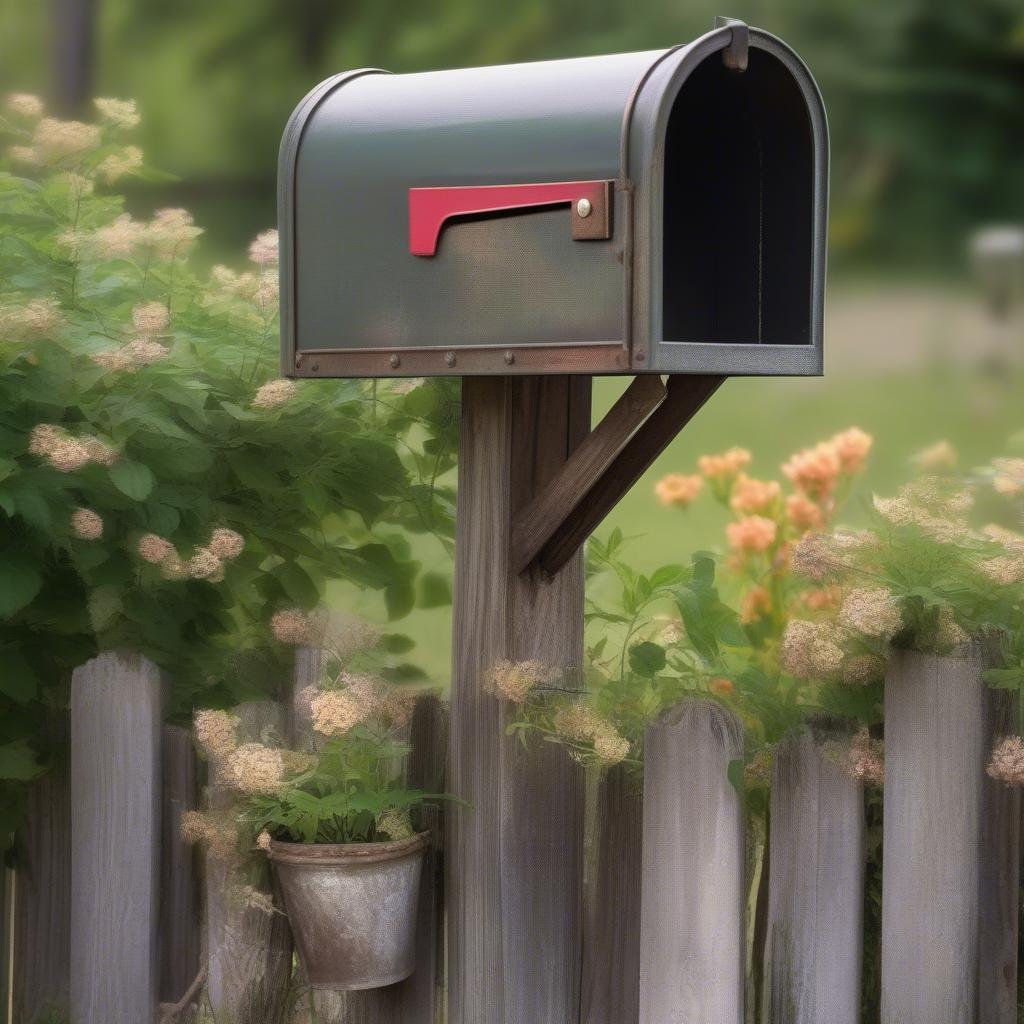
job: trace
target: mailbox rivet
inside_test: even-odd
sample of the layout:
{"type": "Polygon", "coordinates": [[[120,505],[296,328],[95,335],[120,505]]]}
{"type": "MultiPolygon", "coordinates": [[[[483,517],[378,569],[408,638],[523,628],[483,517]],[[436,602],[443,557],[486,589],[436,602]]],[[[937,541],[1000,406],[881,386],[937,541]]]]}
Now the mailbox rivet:
{"type": "Polygon", "coordinates": [[[504,354],[504,360],[507,365],[512,365],[515,361],[515,354],[511,351],[506,351],[504,354]]]}
{"type": "Polygon", "coordinates": [[[396,353],[390,356],[389,363],[392,368],[399,368],[401,361],[400,356],[396,353]]]}
{"type": "Polygon", "coordinates": [[[576,211],[579,217],[584,218],[588,217],[591,213],[593,208],[590,200],[584,197],[579,199],[576,204],[576,211]]]}
{"type": "Polygon", "coordinates": [[[447,351],[444,357],[445,364],[450,367],[454,366],[456,362],[456,355],[454,351],[447,351]]]}
{"type": "Polygon", "coordinates": [[[316,373],[319,369],[319,365],[318,363],[314,363],[311,366],[311,370],[316,373]]]}

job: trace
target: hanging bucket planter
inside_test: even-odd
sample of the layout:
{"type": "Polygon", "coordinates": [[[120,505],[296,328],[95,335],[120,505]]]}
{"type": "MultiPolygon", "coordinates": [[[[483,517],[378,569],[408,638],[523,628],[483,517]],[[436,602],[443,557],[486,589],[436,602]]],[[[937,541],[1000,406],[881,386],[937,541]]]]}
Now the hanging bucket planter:
{"type": "Polygon", "coordinates": [[[430,832],[422,832],[407,839],[391,842],[344,844],[309,844],[271,841],[268,853],[278,877],[299,956],[310,986],[315,989],[356,990],[385,987],[407,978],[414,971],[418,895],[425,855],[430,842],[430,832]]]}

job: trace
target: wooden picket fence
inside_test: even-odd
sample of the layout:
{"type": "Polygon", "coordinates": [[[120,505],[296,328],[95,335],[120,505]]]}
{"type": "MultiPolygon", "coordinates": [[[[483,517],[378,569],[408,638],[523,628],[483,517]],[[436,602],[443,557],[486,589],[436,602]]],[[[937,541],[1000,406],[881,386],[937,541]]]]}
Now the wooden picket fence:
{"type": "MultiPolygon", "coordinates": [[[[531,973],[507,972],[497,999],[487,977],[465,979],[469,934],[455,935],[456,921],[446,911],[444,876],[459,878],[464,866],[446,850],[440,809],[428,809],[438,841],[421,892],[417,972],[405,982],[382,991],[347,994],[308,991],[294,963],[287,919],[237,904],[224,871],[181,843],[177,829],[184,810],[225,799],[214,778],[204,781],[187,730],[161,724],[165,679],[139,655],[110,652],[75,671],[72,687],[69,760],[32,788],[30,815],[19,841],[20,861],[3,886],[3,1019],[10,1024],[146,1024],[171,1020],[223,1024],[663,1024],[854,1024],[859,1023],[864,891],[864,793],[807,732],[785,740],[776,757],[771,798],[770,855],[757,862],[768,880],[765,899],[753,910],[747,906],[751,868],[742,795],[729,768],[743,756],[743,730],[735,716],[714,702],[687,702],[648,730],[644,779],[616,769],[579,787],[579,805],[571,821],[532,819],[537,834],[521,836],[522,851],[542,850],[558,830],[580,826],[578,928],[556,958],[579,963],[565,1016],[565,978],[557,978],[548,1010],[527,1022],[516,1007],[545,1004],[535,986],[546,970],[549,935],[513,931],[531,916],[518,907],[515,885],[502,890],[504,941],[520,944],[512,957],[489,949],[472,953],[532,963],[531,973]],[[473,1020],[450,1005],[448,989],[458,977],[488,993],[493,1016],[473,1020]]],[[[897,654],[886,685],[886,761],[882,948],[882,1024],[1016,1024],[1020,793],[994,784],[983,771],[993,738],[1006,732],[1016,712],[1005,694],[992,694],[980,680],[986,653],[978,646],[960,658],[897,654]]],[[[445,786],[447,709],[431,697],[420,702],[411,725],[410,783],[436,792],[445,786]]],[[[239,708],[243,732],[255,738],[269,725],[300,746],[309,731],[293,695],[319,673],[319,654],[299,651],[291,694],[239,708]]],[[[512,883],[549,870],[545,859],[527,855],[500,869],[512,883]]],[[[509,740],[502,757],[530,758],[509,740]]],[[[457,808],[447,815],[474,815],[475,808],[457,808]]]]}

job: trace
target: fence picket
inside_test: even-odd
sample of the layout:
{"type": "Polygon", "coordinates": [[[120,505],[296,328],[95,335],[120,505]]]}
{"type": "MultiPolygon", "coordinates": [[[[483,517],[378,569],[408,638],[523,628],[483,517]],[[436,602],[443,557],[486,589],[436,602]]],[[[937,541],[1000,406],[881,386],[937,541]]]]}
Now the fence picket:
{"type": "Polygon", "coordinates": [[[669,711],[647,729],[644,790],[640,962],[640,1024],[665,1024],[674,1021],[744,1024],[744,837],[742,799],[729,778],[730,766],[743,758],[743,730],[738,718],[715,703],[690,700],[669,711]]]}
{"type": "Polygon", "coordinates": [[[780,744],[775,760],[771,794],[771,863],[763,1019],[776,1024],[856,1024],[860,1019],[860,986],[862,941],[865,827],[862,786],[829,760],[809,730],[789,737],[780,744]]]}
{"type": "Polygon", "coordinates": [[[896,652],[890,664],[885,691],[886,759],[882,929],[882,1024],[935,1024],[940,1021],[976,1024],[978,1000],[979,845],[986,750],[986,688],[981,678],[985,658],[976,644],[964,658],[942,657],[907,651],[896,652]]]}
{"type": "Polygon", "coordinates": [[[59,754],[48,774],[30,786],[26,816],[18,838],[18,866],[11,878],[13,906],[13,990],[10,994],[13,1022],[28,1024],[51,1015],[65,1020],[70,1010],[71,817],[67,752],[66,745],[68,726],[66,714],[50,720],[51,742],[59,754]]]}
{"type": "MultiPolygon", "coordinates": [[[[981,843],[979,929],[979,974],[978,978],[979,1024],[1018,1024],[1017,988],[1018,967],[1021,793],[1018,788],[1005,786],[985,776],[984,780],[981,843]]],[[[1017,697],[1006,691],[990,691],[987,695],[986,731],[986,748],[1015,731],[1017,718],[1017,697]]]]}
{"type": "Polygon", "coordinates": [[[73,672],[71,704],[71,832],[70,999],[72,1024],[134,1024],[152,1020],[156,1009],[160,819],[161,679],[158,669],[141,655],[121,652],[102,654],[73,672]]]}
{"type": "MultiPolygon", "coordinates": [[[[184,812],[196,808],[198,804],[197,760],[190,731],[182,727],[164,725],[162,739],[162,837],[160,911],[160,959],[159,998],[161,1002],[178,1003],[196,977],[200,962],[200,892],[195,849],[183,841],[181,835],[181,819],[184,812]]],[[[186,1024],[186,1018],[181,1014],[178,1024],[186,1024]]]]}
{"type": "Polygon", "coordinates": [[[584,967],[582,993],[583,1019],[587,1024],[638,1024],[639,1014],[640,926],[642,859],[642,780],[619,765],[603,774],[598,784],[596,815],[596,850],[593,857],[594,877],[589,889],[584,940],[584,967]]]}
{"type": "MultiPolygon", "coordinates": [[[[207,996],[216,1024],[280,1024],[287,1008],[292,964],[292,938],[279,896],[275,894],[276,912],[268,914],[259,908],[248,906],[239,898],[237,888],[244,880],[234,868],[206,855],[206,907],[208,962],[207,996]]],[[[242,703],[234,710],[240,721],[238,734],[244,741],[258,741],[268,731],[284,737],[286,724],[285,709],[277,702],[261,701],[242,703]]],[[[231,792],[218,784],[216,779],[208,789],[207,802],[213,810],[229,807],[236,799],[231,792]]]]}

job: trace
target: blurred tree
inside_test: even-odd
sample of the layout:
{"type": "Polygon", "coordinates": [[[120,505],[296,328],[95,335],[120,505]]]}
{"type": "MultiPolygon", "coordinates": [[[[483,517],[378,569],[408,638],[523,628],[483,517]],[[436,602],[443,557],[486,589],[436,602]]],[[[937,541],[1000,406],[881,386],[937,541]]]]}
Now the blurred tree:
{"type": "Polygon", "coordinates": [[[52,46],[53,80],[52,93],[54,110],[66,116],[81,115],[93,96],[95,46],[95,28],[98,0],[52,0],[52,46]]]}

